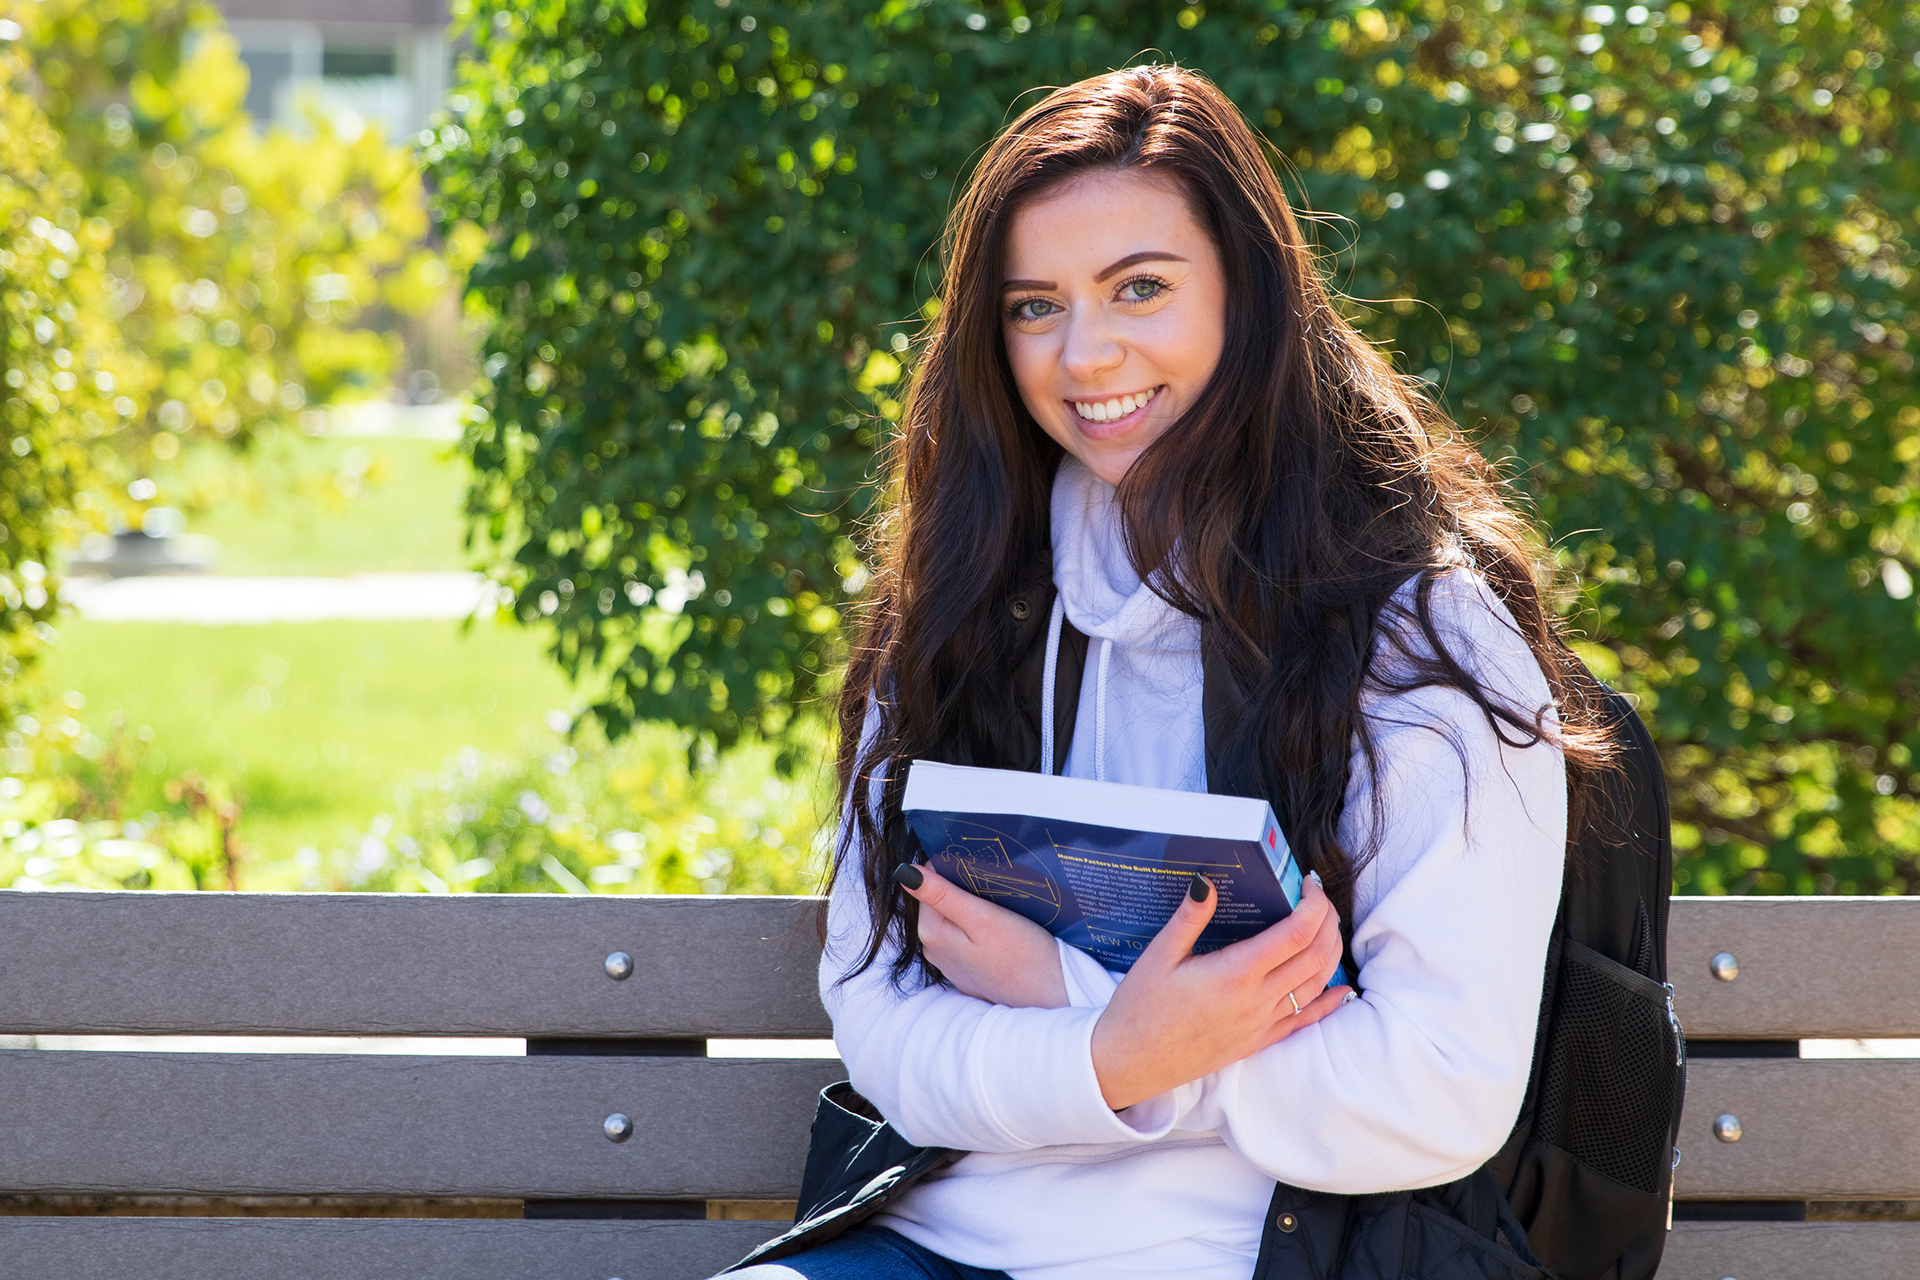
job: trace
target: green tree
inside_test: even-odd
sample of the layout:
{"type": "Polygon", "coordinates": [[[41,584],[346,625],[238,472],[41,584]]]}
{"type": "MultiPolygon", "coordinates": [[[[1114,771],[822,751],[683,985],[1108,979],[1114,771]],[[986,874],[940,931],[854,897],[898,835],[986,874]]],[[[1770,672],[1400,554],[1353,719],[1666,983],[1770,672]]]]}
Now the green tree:
{"type": "Polygon", "coordinates": [[[241,445],[310,405],[383,387],[395,355],[394,340],[364,321],[361,308],[425,306],[445,265],[421,243],[428,224],[418,172],[407,152],[370,134],[350,143],[317,126],[312,140],[254,128],[240,110],[246,74],[211,8],[178,0],[45,0],[0,22],[0,542],[0,844],[0,882],[205,887],[227,882],[234,806],[221,781],[187,776],[161,830],[132,834],[119,807],[136,744],[96,739],[30,679],[34,656],[57,638],[54,551],[84,532],[136,521],[151,491],[129,485],[151,455],[171,456],[193,432],[241,445]]]}
{"type": "Polygon", "coordinates": [[[313,138],[255,128],[240,109],[247,76],[213,9],[183,0],[49,0],[22,11],[3,54],[0,212],[6,228],[0,267],[9,452],[0,456],[0,563],[13,577],[0,596],[14,640],[9,679],[51,616],[50,552],[56,543],[119,517],[136,523],[140,504],[124,488],[152,452],[171,457],[186,432],[206,433],[240,444],[304,408],[382,388],[396,354],[393,336],[363,323],[363,308],[424,308],[446,266],[423,242],[428,223],[419,175],[407,152],[369,133],[349,144],[316,122],[313,138]]]}
{"type": "Polygon", "coordinates": [[[785,5],[547,1],[462,5],[475,51],[455,110],[425,151],[441,192],[436,217],[488,229],[469,289],[490,324],[481,412],[465,443],[477,469],[470,510],[509,552],[498,568],[524,618],[552,617],[563,663],[612,677],[595,714],[615,732],[639,717],[666,717],[724,742],[751,728],[777,732],[823,690],[864,577],[855,534],[874,497],[872,469],[937,278],[936,239],[956,178],[1032,89],[1156,55],[1208,72],[1277,146],[1364,329],[1431,382],[1534,500],[1574,585],[1567,598],[1596,668],[1644,698],[1673,781],[1681,885],[1699,891],[1905,891],[1920,853],[1912,715],[1920,657],[1912,584],[1920,493],[1920,403],[1912,379],[1916,246],[1907,236],[1920,188],[1920,7],[1911,0],[1778,7],[1473,3],[1007,3],[811,0],[785,5]]]}
{"type": "Polygon", "coordinates": [[[47,570],[54,540],[96,483],[94,457],[113,429],[112,397],[133,361],[105,316],[111,291],[102,255],[112,242],[112,229],[97,219],[82,220],[70,202],[79,185],[76,175],[61,163],[59,138],[30,92],[22,91],[31,66],[17,48],[0,48],[0,226],[6,227],[0,261],[0,430],[7,440],[0,452],[0,710],[18,711],[13,686],[47,635],[56,606],[47,570]]]}
{"type": "Polygon", "coordinates": [[[30,10],[23,42],[34,50],[38,94],[79,185],[71,197],[76,214],[113,228],[108,312],[137,363],[115,405],[128,442],[172,454],[183,434],[208,431],[243,445],[263,425],[290,421],[304,407],[382,391],[401,353],[398,337],[366,314],[376,307],[424,310],[446,268],[424,242],[428,224],[418,171],[407,153],[371,129],[352,139],[338,138],[324,118],[309,121],[309,136],[257,126],[242,111],[247,72],[212,8],[189,0],[48,0],[30,10]]]}
{"type": "Polygon", "coordinates": [[[111,403],[138,364],[107,317],[113,286],[102,255],[113,245],[112,228],[97,218],[81,219],[71,201],[83,189],[33,91],[30,61],[16,48],[0,48],[0,226],[6,229],[0,252],[0,518],[0,708],[5,727],[0,786],[0,885],[38,885],[33,873],[62,868],[68,882],[108,888],[140,883],[192,888],[198,877],[198,860],[130,836],[113,810],[113,785],[125,772],[126,744],[93,742],[61,706],[43,722],[26,711],[37,702],[30,681],[31,663],[43,646],[54,640],[55,587],[47,568],[56,539],[96,509],[105,478],[95,463],[109,447],[119,419],[111,403]]]}

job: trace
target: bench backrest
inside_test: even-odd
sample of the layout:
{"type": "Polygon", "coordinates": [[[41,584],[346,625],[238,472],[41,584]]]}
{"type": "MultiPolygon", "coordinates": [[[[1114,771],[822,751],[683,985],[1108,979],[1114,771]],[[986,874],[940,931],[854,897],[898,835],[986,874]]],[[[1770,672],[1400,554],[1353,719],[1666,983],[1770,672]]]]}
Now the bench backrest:
{"type": "MultiPolygon", "coordinates": [[[[833,1059],[748,1060],[698,1057],[707,1038],[816,1038],[831,1035],[816,989],[815,900],[774,898],[0,893],[0,1034],[220,1034],[528,1037],[529,1057],[0,1051],[8,1136],[0,1145],[0,1198],[98,1196],[111,1208],[162,1195],[244,1203],[263,1215],[292,1196],[404,1201],[524,1202],[534,1220],[21,1216],[0,1224],[0,1275],[161,1277],[546,1276],[681,1278],[706,1275],[778,1228],[767,1221],[696,1221],[713,1201],[787,1201],[796,1189],[815,1092],[842,1074],[833,1059]],[[604,1126],[616,1113],[630,1118],[631,1135],[614,1142],[604,1126]],[[538,1220],[548,1208],[578,1221],[538,1220]]],[[[1671,920],[1670,963],[1680,1013],[1694,1047],[1676,1187],[1682,1213],[1661,1276],[1752,1279],[1844,1273],[1863,1278],[1920,1275],[1920,1222],[1698,1221],[1702,1215],[1792,1217],[1808,1204],[1920,1199],[1920,1062],[1781,1058],[1799,1038],[1920,1037],[1920,987],[1909,980],[1920,952],[1920,900],[1836,899],[1677,899],[1671,920]],[[1713,1136],[1718,1117],[1738,1117],[1738,1141],[1713,1136]],[[1735,956],[1738,976],[1715,978],[1714,956],[1735,956]]]]}

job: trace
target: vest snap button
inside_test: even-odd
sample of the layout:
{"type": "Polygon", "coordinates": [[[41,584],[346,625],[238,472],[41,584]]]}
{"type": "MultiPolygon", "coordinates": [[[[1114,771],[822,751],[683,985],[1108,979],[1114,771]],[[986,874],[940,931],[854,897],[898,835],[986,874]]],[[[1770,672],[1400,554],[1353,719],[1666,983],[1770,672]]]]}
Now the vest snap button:
{"type": "Polygon", "coordinates": [[[1297,1229],[1298,1221],[1294,1214],[1284,1213],[1278,1216],[1276,1224],[1282,1232],[1291,1233],[1297,1229]]]}
{"type": "Polygon", "coordinates": [[[1010,608],[1012,616],[1017,620],[1024,621],[1031,615],[1031,603],[1023,597],[1016,597],[1011,602],[1010,608]]]}

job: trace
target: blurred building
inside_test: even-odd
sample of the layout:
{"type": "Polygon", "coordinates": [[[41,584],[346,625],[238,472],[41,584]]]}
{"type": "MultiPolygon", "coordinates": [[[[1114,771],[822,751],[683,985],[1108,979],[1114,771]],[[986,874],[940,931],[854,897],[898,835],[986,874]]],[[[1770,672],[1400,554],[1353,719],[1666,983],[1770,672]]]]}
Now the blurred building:
{"type": "Polygon", "coordinates": [[[216,0],[252,76],[245,107],[257,122],[275,122],[298,128],[314,112],[331,121],[337,131],[352,137],[368,124],[380,126],[389,138],[400,139],[421,129],[446,95],[451,71],[448,0],[216,0]]]}

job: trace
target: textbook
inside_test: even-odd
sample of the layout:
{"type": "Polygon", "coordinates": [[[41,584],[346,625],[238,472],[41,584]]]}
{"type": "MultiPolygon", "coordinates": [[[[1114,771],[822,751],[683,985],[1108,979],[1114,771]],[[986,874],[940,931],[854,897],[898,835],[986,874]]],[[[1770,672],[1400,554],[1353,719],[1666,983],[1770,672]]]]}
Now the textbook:
{"type": "Polygon", "coordinates": [[[981,897],[1007,907],[1090,954],[1109,970],[1125,972],[1175,911],[1195,872],[1205,875],[1219,895],[1214,916],[1193,949],[1199,955],[1250,937],[1288,915],[1301,898],[1302,876],[1270,807],[1265,800],[1169,790],[1033,773],[914,761],[910,767],[903,802],[906,820],[931,864],[943,877],[981,897]]]}

